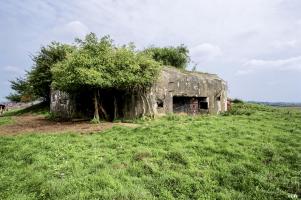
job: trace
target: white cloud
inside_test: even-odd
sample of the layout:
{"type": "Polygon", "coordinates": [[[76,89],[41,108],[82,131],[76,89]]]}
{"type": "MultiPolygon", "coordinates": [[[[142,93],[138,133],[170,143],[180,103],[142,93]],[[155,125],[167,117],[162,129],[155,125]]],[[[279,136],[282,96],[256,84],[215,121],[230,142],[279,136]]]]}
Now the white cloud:
{"type": "Polygon", "coordinates": [[[82,37],[89,33],[89,29],[85,24],[80,21],[75,20],[77,21],[72,21],[68,23],[61,26],[55,27],[53,30],[53,34],[60,38],[67,38],[72,40],[76,37],[82,37]]]}
{"type": "Polygon", "coordinates": [[[297,56],[299,57],[293,57],[285,59],[269,60],[253,59],[248,61],[244,63],[243,67],[245,67],[242,69],[237,71],[236,75],[243,75],[253,73],[257,71],[265,70],[276,71],[290,71],[301,72],[301,56],[297,56]]]}
{"type": "Polygon", "coordinates": [[[216,45],[208,43],[204,43],[199,45],[198,45],[192,48],[191,48],[190,52],[193,60],[196,62],[200,62],[213,60],[213,59],[222,55],[222,51],[220,47],[216,45]]]}
{"type": "Polygon", "coordinates": [[[238,70],[236,73],[237,76],[250,74],[254,71],[250,69],[240,69],[242,70],[238,70]]]}
{"type": "Polygon", "coordinates": [[[267,81],[266,85],[267,84],[269,86],[275,86],[279,85],[279,81],[272,80],[274,81],[267,81]]]}
{"type": "Polygon", "coordinates": [[[293,48],[298,46],[299,42],[298,40],[289,40],[287,41],[276,41],[272,43],[272,46],[276,48],[282,49],[285,48],[283,49],[289,48],[293,48]]]}
{"type": "Polygon", "coordinates": [[[79,21],[73,21],[69,23],[68,23],[65,28],[65,31],[68,32],[72,33],[79,36],[83,36],[89,32],[89,31],[88,27],[81,22],[79,21]]]}

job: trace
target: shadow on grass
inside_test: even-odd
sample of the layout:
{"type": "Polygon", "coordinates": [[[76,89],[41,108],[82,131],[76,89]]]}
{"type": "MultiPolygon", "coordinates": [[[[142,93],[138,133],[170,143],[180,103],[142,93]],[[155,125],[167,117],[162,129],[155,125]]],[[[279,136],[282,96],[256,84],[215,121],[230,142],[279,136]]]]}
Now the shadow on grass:
{"type": "Polygon", "coordinates": [[[46,102],[42,102],[37,104],[27,107],[28,108],[18,109],[11,110],[3,114],[4,117],[17,116],[18,116],[26,114],[31,114],[48,115],[49,113],[49,104],[46,102]]]}

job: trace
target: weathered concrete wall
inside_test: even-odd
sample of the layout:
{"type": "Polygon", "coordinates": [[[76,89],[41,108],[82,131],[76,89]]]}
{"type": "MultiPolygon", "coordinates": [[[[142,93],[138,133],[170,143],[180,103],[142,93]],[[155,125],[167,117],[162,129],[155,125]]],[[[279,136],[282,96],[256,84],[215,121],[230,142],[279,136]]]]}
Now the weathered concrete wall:
{"type": "Polygon", "coordinates": [[[217,114],[227,110],[227,86],[226,82],[219,78],[217,75],[204,73],[183,71],[170,67],[165,67],[162,72],[159,78],[151,88],[144,95],[138,92],[130,94],[124,99],[124,118],[134,118],[144,116],[155,116],[159,114],[173,113],[173,96],[192,97],[207,97],[209,106],[208,113],[213,114],[217,114]],[[161,107],[157,107],[160,103],[161,107]]]}
{"type": "Polygon", "coordinates": [[[173,112],[173,96],[198,97],[207,97],[209,105],[209,113],[215,114],[221,112],[226,111],[227,107],[226,105],[227,101],[227,86],[226,82],[219,78],[217,75],[204,73],[194,72],[190,72],[182,71],[172,68],[165,67],[158,81],[154,85],[152,89],[152,93],[155,99],[163,100],[164,104],[163,109],[159,112],[166,113],[173,112]]]}
{"type": "Polygon", "coordinates": [[[153,95],[151,95],[150,90],[148,91],[138,91],[133,93],[129,93],[125,96],[123,104],[123,118],[130,119],[131,119],[144,116],[154,116],[157,114],[156,103],[153,95]]]}
{"type": "Polygon", "coordinates": [[[68,93],[57,90],[53,90],[52,89],[51,94],[50,111],[57,117],[64,118],[62,119],[67,119],[72,118],[74,113],[75,103],[73,100],[73,99],[68,93]]]}

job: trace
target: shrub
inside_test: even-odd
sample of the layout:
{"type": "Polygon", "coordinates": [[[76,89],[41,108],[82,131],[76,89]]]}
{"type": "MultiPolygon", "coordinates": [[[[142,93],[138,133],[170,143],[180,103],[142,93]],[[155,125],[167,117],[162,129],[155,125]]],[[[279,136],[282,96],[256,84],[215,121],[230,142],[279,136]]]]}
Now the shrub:
{"type": "Polygon", "coordinates": [[[222,115],[226,116],[231,115],[246,115],[248,116],[255,113],[256,112],[256,108],[250,104],[236,103],[238,104],[234,104],[232,108],[228,111],[222,114],[222,115]]]}
{"type": "Polygon", "coordinates": [[[231,101],[234,103],[244,103],[244,101],[240,99],[236,98],[231,101]]]}
{"type": "Polygon", "coordinates": [[[50,113],[52,112],[48,113],[46,116],[46,119],[52,121],[61,121],[62,120],[61,117],[54,113],[50,113]]]}
{"type": "Polygon", "coordinates": [[[186,68],[190,60],[189,55],[188,56],[189,51],[187,47],[183,45],[179,45],[181,46],[173,47],[167,47],[161,48],[157,47],[153,47],[143,50],[146,52],[150,54],[154,60],[155,60],[163,64],[164,65],[172,66],[177,68],[184,69],[186,68]]]}

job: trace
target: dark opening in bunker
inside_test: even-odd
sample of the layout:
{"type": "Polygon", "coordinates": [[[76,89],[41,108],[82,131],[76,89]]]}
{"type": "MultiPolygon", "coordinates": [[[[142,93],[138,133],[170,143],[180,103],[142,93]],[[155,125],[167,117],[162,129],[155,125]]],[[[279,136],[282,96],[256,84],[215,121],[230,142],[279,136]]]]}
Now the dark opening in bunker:
{"type": "MultiPolygon", "coordinates": [[[[119,90],[98,90],[98,104],[100,119],[108,121],[112,121],[119,118],[123,118],[124,114],[123,111],[125,109],[124,102],[126,98],[129,99],[129,97],[126,97],[126,92],[119,90]]],[[[94,102],[94,91],[90,90],[86,90],[79,93],[73,93],[72,96],[73,101],[77,103],[73,107],[74,114],[73,118],[79,118],[92,119],[94,116],[95,107],[94,102]]]]}
{"type": "Polygon", "coordinates": [[[199,109],[206,109],[204,110],[208,109],[208,103],[205,99],[204,101],[199,101],[199,109]]]}
{"type": "Polygon", "coordinates": [[[186,113],[191,114],[208,113],[209,106],[208,104],[207,97],[194,97],[178,96],[174,96],[173,99],[173,112],[176,113],[186,113]]]}
{"type": "Polygon", "coordinates": [[[164,107],[164,103],[163,100],[159,99],[156,100],[157,106],[159,108],[163,108],[164,107]]]}

